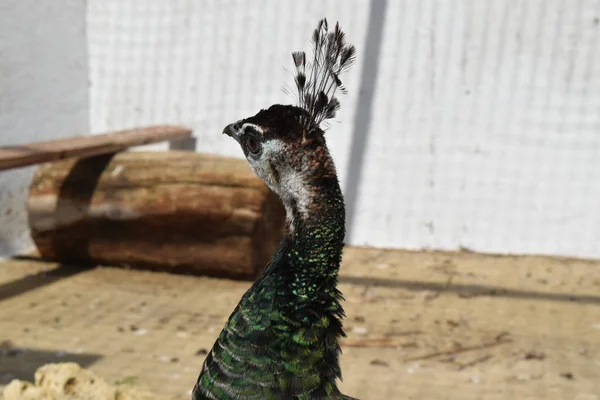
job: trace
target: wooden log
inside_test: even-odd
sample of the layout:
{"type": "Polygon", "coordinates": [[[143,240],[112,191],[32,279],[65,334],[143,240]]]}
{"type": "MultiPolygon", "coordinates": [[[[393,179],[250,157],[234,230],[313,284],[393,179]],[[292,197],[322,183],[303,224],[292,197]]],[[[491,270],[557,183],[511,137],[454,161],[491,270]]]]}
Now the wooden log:
{"type": "Polygon", "coordinates": [[[43,259],[69,263],[99,264],[149,268],[224,277],[252,279],[262,270],[276,250],[284,229],[285,212],[279,199],[249,169],[245,160],[181,151],[155,152],[139,152],[135,151],[75,160],[66,160],[40,165],[31,183],[27,206],[32,237],[43,259]]]}

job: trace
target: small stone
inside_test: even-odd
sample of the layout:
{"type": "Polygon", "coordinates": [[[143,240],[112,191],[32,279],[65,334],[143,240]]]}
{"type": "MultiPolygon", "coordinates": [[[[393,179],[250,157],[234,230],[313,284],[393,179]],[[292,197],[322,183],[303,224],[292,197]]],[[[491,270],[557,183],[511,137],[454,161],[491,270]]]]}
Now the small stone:
{"type": "Polygon", "coordinates": [[[440,293],[438,292],[426,290],[426,291],[421,292],[420,296],[421,300],[421,301],[426,302],[436,299],[438,296],[439,298],[440,293]]]}
{"type": "Polygon", "coordinates": [[[574,375],[570,372],[564,372],[566,373],[561,373],[560,376],[568,380],[574,380],[574,375]]]}
{"type": "Polygon", "coordinates": [[[390,365],[386,362],[378,359],[375,359],[371,361],[370,364],[376,366],[384,366],[386,367],[390,365]]]}
{"type": "Polygon", "coordinates": [[[456,321],[449,319],[446,320],[447,325],[448,325],[453,328],[461,326],[460,325],[460,323],[456,321]]]}
{"type": "Polygon", "coordinates": [[[5,340],[1,342],[0,343],[0,350],[2,350],[11,349],[15,347],[15,343],[10,340],[5,340]]]}
{"type": "Polygon", "coordinates": [[[368,330],[366,327],[362,326],[356,326],[352,328],[352,331],[355,333],[364,335],[365,334],[369,331],[368,330]]]}
{"type": "Polygon", "coordinates": [[[420,365],[418,364],[413,364],[407,368],[407,372],[410,374],[414,374],[416,371],[420,369],[420,365]]]}
{"type": "Polygon", "coordinates": [[[546,357],[544,353],[540,352],[533,351],[529,351],[524,355],[524,359],[527,360],[542,360],[546,357]]]}
{"type": "Polygon", "coordinates": [[[0,355],[4,355],[10,357],[15,357],[20,354],[24,352],[24,350],[22,349],[17,348],[15,344],[10,340],[5,340],[0,343],[0,355]]]}

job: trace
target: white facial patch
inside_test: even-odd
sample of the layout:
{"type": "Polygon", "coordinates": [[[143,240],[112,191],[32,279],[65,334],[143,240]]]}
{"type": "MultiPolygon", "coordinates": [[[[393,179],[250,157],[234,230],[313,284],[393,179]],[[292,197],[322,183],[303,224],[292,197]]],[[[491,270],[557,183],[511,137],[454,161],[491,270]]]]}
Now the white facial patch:
{"type": "Polygon", "coordinates": [[[261,134],[262,137],[263,133],[263,129],[258,126],[254,124],[250,123],[244,123],[241,128],[242,133],[247,127],[250,127],[261,134]]]}
{"type": "Polygon", "coordinates": [[[292,210],[294,202],[298,212],[303,216],[306,216],[310,202],[311,196],[303,177],[303,174],[293,169],[286,160],[286,156],[287,150],[282,142],[278,140],[269,140],[263,144],[262,153],[258,160],[249,155],[247,159],[253,172],[266,183],[270,189],[280,196],[286,209],[286,216],[288,221],[292,222],[293,217],[292,210]],[[275,168],[279,178],[277,182],[273,177],[272,167],[275,168]]]}

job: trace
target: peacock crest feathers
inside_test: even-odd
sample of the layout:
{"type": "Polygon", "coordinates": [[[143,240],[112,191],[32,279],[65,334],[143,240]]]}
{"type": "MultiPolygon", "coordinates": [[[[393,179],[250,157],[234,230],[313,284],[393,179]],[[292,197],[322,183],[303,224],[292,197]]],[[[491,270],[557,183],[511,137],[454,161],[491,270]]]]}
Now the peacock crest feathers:
{"type": "Polygon", "coordinates": [[[355,60],[356,50],[354,46],[346,43],[345,34],[340,28],[339,23],[336,23],[334,30],[330,33],[327,21],[324,17],[319,22],[312,35],[313,49],[313,61],[307,62],[306,52],[298,51],[292,53],[293,61],[296,69],[295,82],[298,94],[298,106],[305,110],[306,114],[302,116],[302,124],[305,134],[309,134],[324,121],[335,117],[336,113],[340,107],[340,103],[336,96],[337,89],[346,94],[346,90],[340,78],[341,74],[349,69],[355,60]]]}

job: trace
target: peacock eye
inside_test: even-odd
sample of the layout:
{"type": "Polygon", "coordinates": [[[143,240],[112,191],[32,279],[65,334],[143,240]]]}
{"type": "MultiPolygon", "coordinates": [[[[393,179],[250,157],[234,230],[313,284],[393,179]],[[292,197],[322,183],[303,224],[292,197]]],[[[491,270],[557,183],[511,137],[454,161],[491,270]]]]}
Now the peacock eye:
{"type": "Polygon", "coordinates": [[[248,136],[246,140],[245,139],[245,144],[248,151],[254,154],[257,154],[260,150],[261,146],[258,140],[252,136],[248,136]]]}

